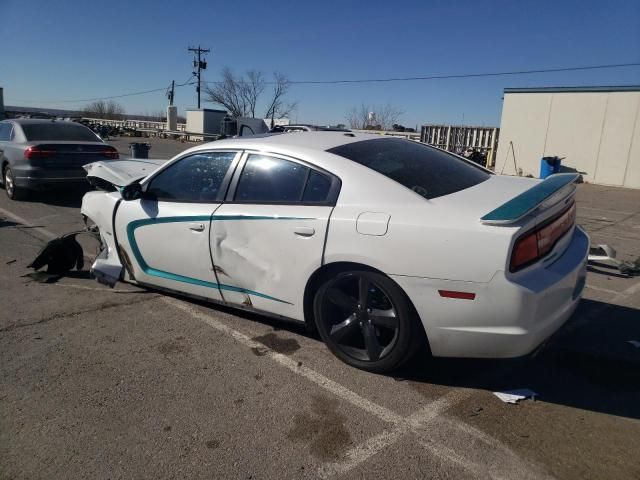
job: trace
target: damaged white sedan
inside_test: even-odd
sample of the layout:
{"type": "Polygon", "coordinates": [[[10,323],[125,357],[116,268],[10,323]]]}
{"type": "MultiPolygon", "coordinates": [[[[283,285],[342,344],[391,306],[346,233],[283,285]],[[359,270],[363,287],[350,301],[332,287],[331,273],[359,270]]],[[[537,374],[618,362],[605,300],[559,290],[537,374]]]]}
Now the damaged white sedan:
{"type": "Polygon", "coordinates": [[[87,166],[89,180],[106,190],[86,193],[81,213],[101,238],[102,251],[91,269],[98,279],[111,285],[121,280],[307,323],[318,331],[330,350],[343,361],[363,369],[380,372],[392,370],[408,360],[423,345],[435,356],[478,357],[513,357],[530,353],[564,323],[578,305],[585,282],[589,238],[577,224],[574,198],[576,174],[553,175],[544,181],[496,175],[464,159],[432,147],[402,139],[349,133],[309,132],[217,141],[194,147],[161,165],[149,161],[99,162],[87,166]]]}

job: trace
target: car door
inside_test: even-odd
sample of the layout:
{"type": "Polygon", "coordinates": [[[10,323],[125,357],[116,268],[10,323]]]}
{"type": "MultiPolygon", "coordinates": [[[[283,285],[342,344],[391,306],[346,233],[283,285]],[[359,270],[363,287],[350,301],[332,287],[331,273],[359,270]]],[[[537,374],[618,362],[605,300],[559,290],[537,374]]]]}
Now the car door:
{"type": "Polygon", "coordinates": [[[304,289],[310,275],[321,265],[329,218],[340,189],[340,180],[330,174],[297,160],[280,155],[245,152],[236,171],[227,199],[213,216],[211,250],[223,297],[229,303],[243,304],[261,310],[304,321],[303,301],[304,289]]]}
{"type": "Polygon", "coordinates": [[[211,217],[223,199],[235,165],[239,156],[239,152],[211,152],[193,153],[173,162],[143,183],[142,188],[144,192],[140,199],[121,202],[116,214],[116,228],[120,257],[127,271],[139,282],[214,300],[222,300],[211,258],[210,249],[211,217]]]}

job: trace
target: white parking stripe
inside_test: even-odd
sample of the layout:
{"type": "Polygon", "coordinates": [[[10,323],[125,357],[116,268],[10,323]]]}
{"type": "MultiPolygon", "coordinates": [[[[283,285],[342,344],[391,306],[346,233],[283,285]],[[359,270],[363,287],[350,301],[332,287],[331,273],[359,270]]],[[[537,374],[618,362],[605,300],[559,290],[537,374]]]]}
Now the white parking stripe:
{"type": "Polygon", "coordinates": [[[377,453],[395,443],[406,434],[418,435],[420,444],[435,455],[445,460],[453,462],[469,471],[478,471],[479,465],[475,459],[467,459],[467,455],[454,453],[463,447],[463,442],[471,437],[474,448],[480,450],[473,455],[484,455],[491,459],[491,472],[485,468],[479,469],[491,478],[511,478],[517,471],[520,478],[539,478],[540,471],[518,457],[499,441],[459,420],[451,418],[443,419],[442,414],[457,404],[465,400],[476,392],[471,389],[456,389],[433,401],[406,418],[365,398],[308,367],[301,365],[291,358],[276,352],[216,319],[175,298],[161,297],[162,301],[189,314],[194,318],[231,337],[246,347],[261,349],[266,357],[270,358],[294,373],[307,379],[338,397],[390,424],[391,426],[347,451],[341,461],[325,464],[316,472],[320,478],[328,478],[346,473],[360,465],[377,453]],[[434,440],[434,434],[427,429],[434,421],[441,421],[444,426],[437,429],[441,440],[434,440]],[[477,445],[479,440],[486,445],[486,448],[478,449],[477,445]],[[451,446],[451,438],[456,440],[451,446]]]}
{"type": "Polygon", "coordinates": [[[162,297],[163,301],[175,307],[188,313],[193,317],[202,321],[217,330],[227,334],[246,347],[264,350],[266,356],[299,375],[304,377],[357,407],[374,415],[385,422],[397,424],[404,421],[402,416],[361,396],[332,380],[303,365],[298,366],[298,362],[289,357],[269,349],[264,345],[233,329],[216,319],[199,311],[186,303],[170,297],[162,297]]]}
{"type": "Polygon", "coordinates": [[[338,462],[328,463],[322,466],[318,472],[318,476],[323,479],[331,478],[337,475],[341,475],[346,473],[360,465],[377,453],[398,441],[404,435],[410,432],[410,428],[405,422],[393,428],[385,430],[379,434],[372,436],[362,443],[348,450],[345,454],[345,459],[338,462]]]}
{"type": "Polygon", "coordinates": [[[25,226],[29,227],[31,231],[34,231],[39,233],[43,236],[50,239],[56,238],[58,236],[52,232],[44,228],[34,226],[34,225],[25,219],[7,210],[0,208],[0,214],[1,214],[25,226]]]}
{"type": "Polygon", "coordinates": [[[611,301],[612,304],[620,302],[625,300],[629,297],[640,291],[640,282],[637,282],[615,296],[611,301]]]}
{"type": "Polygon", "coordinates": [[[586,287],[587,288],[591,290],[607,293],[614,295],[616,295],[621,292],[613,290],[596,286],[587,284],[586,287]]]}

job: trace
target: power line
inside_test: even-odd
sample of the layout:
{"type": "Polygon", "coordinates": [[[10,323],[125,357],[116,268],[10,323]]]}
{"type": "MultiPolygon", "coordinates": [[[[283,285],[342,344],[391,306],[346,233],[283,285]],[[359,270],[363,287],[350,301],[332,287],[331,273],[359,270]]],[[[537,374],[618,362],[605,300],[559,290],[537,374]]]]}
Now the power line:
{"type": "MultiPolygon", "coordinates": [[[[314,80],[290,81],[291,84],[333,84],[366,83],[409,81],[464,78],[492,77],[547,73],[574,71],[594,70],[631,67],[635,67],[640,66],[640,62],[632,63],[598,65],[527,70],[500,72],[493,72],[462,74],[450,74],[410,77],[385,78],[375,79],[352,79],[330,80],[314,80]]],[[[92,101],[105,100],[141,95],[162,91],[167,91],[167,87],[134,92],[124,94],[91,98],[84,99],[39,101],[33,100],[13,100],[17,102],[40,103],[76,103],[92,101]]],[[[197,81],[192,81],[194,74],[187,81],[181,84],[176,84],[176,87],[180,87],[197,84],[197,81]]],[[[223,82],[205,81],[201,83],[214,84],[219,84],[223,82]]],[[[265,82],[271,84],[275,82],[265,82]]]]}
{"type": "MultiPolygon", "coordinates": [[[[289,81],[290,84],[337,84],[360,83],[370,83],[427,80],[442,79],[469,78],[516,75],[560,72],[590,70],[617,68],[636,66],[640,66],[640,63],[627,63],[623,64],[615,64],[588,66],[569,67],[529,70],[498,72],[472,73],[470,74],[448,74],[412,77],[383,78],[373,79],[351,79],[329,80],[317,80],[289,81]]],[[[204,82],[214,84],[220,84],[223,82],[204,82]]],[[[271,84],[276,82],[266,82],[264,83],[271,84]]]]}
{"type": "MultiPolygon", "coordinates": [[[[93,101],[106,100],[147,94],[162,91],[167,91],[167,87],[158,88],[142,91],[133,92],[124,94],[109,96],[90,98],[84,99],[62,100],[50,100],[44,101],[32,100],[28,100],[29,103],[76,103],[93,101]]],[[[187,82],[180,84],[174,85],[177,87],[181,87],[194,84],[198,82],[190,82],[191,78],[187,82]]],[[[13,100],[19,102],[25,102],[25,100],[13,100]]]]}

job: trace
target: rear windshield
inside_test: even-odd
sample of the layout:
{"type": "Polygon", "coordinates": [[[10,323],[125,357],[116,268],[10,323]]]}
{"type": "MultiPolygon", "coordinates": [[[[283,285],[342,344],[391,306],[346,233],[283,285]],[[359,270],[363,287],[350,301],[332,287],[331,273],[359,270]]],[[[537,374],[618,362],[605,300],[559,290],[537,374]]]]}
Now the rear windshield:
{"type": "Polygon", "coordinates": [[[396,138],[366,140],[347,144],[327,150],[328,152],[348,159],[370,168],[384,175],[410,189],[427,199],[431,199],[460,191],[478,184],[488,179],[491,174],[455,156],[435,148],[419,143],[396,138]]]}
{"type": "Polygon", "coordinates": [[[26,123],[21,126],[28,141],[76,141],[97,142],[101,140],[89,129],[79,124],[69,123],[49,122],[51,123],[26,123]]]}

